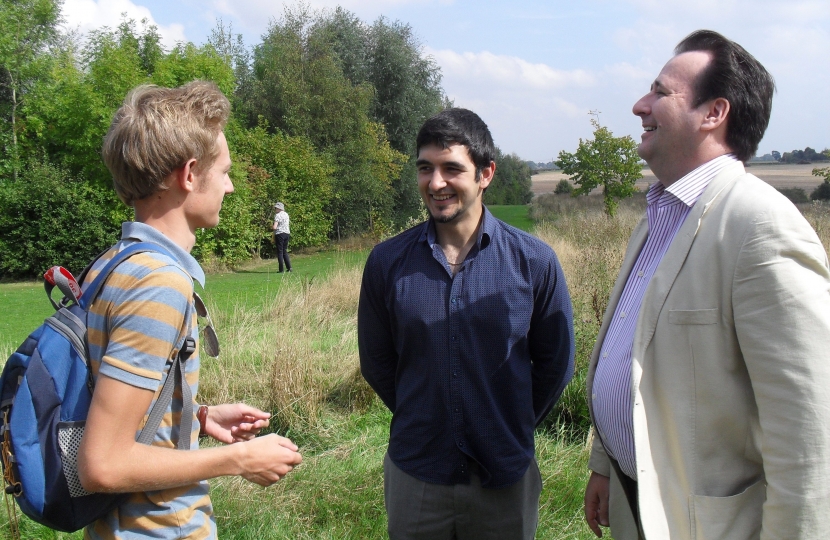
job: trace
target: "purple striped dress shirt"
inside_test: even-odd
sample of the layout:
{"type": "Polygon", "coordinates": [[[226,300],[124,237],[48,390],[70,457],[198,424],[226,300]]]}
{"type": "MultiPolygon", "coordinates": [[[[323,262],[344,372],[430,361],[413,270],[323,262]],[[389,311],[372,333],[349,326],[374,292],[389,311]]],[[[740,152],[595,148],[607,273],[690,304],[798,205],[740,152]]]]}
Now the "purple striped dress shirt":
{"type": "Polygon", "coordinates": [[[636,460],[634,444],[631,386],[631,358],[637,320],[642,300],[652,276],[693,206],[710,182],[723,168],[737,161],[731,153],[714,159],[700,166],[666,188],[659,181],[652,184],[647,194],[647,214],[649,235],[628,278],[603,343],[593,382],[591,399],[597,428],[608,454],[619,462],[621,471],[636,480],[636,460]]]}

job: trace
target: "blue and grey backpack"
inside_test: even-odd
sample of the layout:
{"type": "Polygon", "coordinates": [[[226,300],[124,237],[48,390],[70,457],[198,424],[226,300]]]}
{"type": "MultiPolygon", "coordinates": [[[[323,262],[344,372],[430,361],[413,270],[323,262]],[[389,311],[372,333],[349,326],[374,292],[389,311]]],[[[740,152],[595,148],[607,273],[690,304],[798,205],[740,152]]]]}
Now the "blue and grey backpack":
{"type": "MultiPolygon", "coordinates": [[[[175,259],[168,251],[156,244],[136,243],[127,247],[110,260],[82,295],[74,279],[66,270],[45,283],[47,295],[57,311],[31,334],[8,360],[0,378],[0,427],[3,469],[7,493],[13,494],[22,512],[34,521],[57,530],[73,532],[100,518],[123,499],[123,494],[94,494],[86,491],[77,477],[77,454],[93,393],[93,377],[88,365],[87,312],[107,277],[117,265],[133,254],[149,251],[161,253],[175,259]],[[50,296],[56,283],[66,296],[58,304],[50,296]]],[[[176,386],[182,388],[184,407],[179,448],[189,448],[192,403],[189,385],[183,384],[184,362],[195,349],[195,342],[188,334],[180,353],[170,368],[162,390],[137,441],[151,445],[176,386]]],[[[81,283],[92,264],[80,276],[81,283]]]]}

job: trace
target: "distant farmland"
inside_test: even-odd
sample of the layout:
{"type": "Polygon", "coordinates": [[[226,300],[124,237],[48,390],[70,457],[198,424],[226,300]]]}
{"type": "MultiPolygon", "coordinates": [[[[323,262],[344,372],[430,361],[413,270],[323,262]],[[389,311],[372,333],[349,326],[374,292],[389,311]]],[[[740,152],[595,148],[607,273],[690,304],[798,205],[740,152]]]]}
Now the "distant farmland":
{"type": "MultiPolygon", "coordinates": [[[[804,189],[808,195],[818,185],[822,182],[821,178],[811,175],[814,168],[829,167],[830,163],[819,163],[807,165],[787,164],[760,164],[756,163],[748,167],[748,171],[775,187],[788,188],[796,187],[804,189]]],[[[568,176],[560,171],[546,171],[532,176],[532,192],[537,195],[553,192],[558,182],[568,176]]],[[[656,180],[650,169],[643,169],[643,178],[636,184],[639,189],[644,190],[656,180]]]]}

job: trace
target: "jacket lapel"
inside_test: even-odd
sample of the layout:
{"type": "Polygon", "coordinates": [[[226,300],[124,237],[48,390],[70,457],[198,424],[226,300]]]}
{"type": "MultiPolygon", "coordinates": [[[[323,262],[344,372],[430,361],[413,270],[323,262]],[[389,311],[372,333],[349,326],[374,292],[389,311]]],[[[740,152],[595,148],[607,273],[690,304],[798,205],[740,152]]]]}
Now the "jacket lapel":
{"type": "Polygon", "coordinates": [[[744,165],[739,162],[727,167],[712,180],[691,210],[661,261],[650,282],[644,296],[638,320],[634,344],[635,358],[642,358],[642,352],[646,350],[654,334],[660,312],[675,281],[686,260],[702,221],[709,209],[719,196],[736,178],[745,173],[744,165]]]}

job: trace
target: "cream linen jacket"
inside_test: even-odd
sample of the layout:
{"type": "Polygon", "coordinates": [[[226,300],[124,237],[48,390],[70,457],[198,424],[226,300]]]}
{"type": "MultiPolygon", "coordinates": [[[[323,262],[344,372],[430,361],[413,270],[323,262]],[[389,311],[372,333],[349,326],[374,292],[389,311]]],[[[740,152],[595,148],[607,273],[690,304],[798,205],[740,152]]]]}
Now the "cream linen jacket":
{"type": "MultiPolygon", "coordinates": [[[[830,515],[830,279],[827,256],[815,232],[795,207],[773,188],[745,171],[739,162],[720,172],[695,204],[662,260],[645,293],[634,338],[631,378],[632,409],[641,519],[646,540],[682,539],[711,540],[778,539],[785,540],[827,538],[830,515]]],[[[629,509],[600,441],[595,436],[589,466],[593,471],[612,477],[611,524],[614,539],[638,538],[629,509]]],[[[600,348],[626,280],[647,237],[648,220],[644,217],[633,233],[593,351],[587,379],[589,402],[600,348]]]]}

